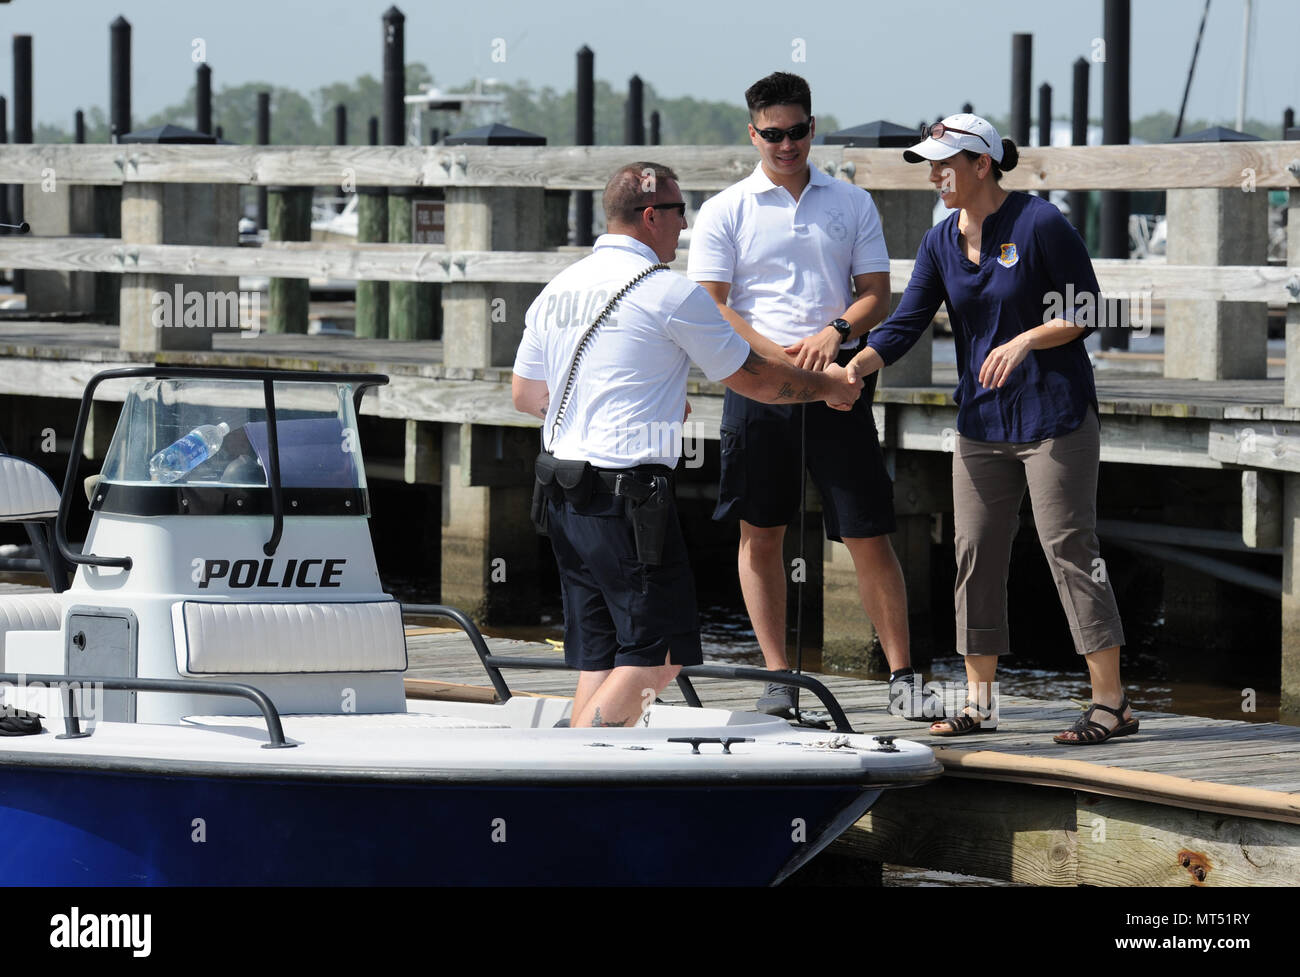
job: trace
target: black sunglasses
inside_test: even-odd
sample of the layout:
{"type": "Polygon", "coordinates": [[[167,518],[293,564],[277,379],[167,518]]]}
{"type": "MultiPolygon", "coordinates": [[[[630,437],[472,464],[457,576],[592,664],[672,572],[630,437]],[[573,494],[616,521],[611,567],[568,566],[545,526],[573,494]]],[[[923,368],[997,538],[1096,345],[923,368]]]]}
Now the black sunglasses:
{"type": "Polygon", "coordinates": [[[767,128],[755,130],[762,139],[770,143],[781,143],[787,136],[793,141],[797,142],[807,137],[812,127],[813,117],[807,121],[797,124],[787,129],[773,128],[767,128]]]}
{"type": "Polygon", "coordinates": [[[645,205],[638,209],[644,210],[647,207],[657,210],[676,210],[681,216],[685,216],[686,205],[684,201],[678,201],[674,202],[665,202],[645,205]]]}

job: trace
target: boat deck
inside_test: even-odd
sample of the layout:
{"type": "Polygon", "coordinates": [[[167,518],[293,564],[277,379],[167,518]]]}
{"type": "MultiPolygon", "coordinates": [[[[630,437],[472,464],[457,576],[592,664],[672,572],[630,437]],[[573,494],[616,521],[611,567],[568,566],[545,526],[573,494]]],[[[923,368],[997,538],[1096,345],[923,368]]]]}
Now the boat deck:
{"type": "MultiPolygon", "coordinates": [[[[947,741],[929,736],[925,724],[898,719],[887,713],[887,683],[824,673],[817,676],[837,697],[855,730],[869,735],[894,734],[932,746],[946,776],[923,788],[889,792],[811,868],[830,861],[831,880],[862,879],[864,862],[886,863],[1038,885],[1296,885],[1300,878],[1300,728],[1273,723],[1255,723],[1140,711],[1140,733],[1096,747],[1058,746],[1050,737],[1073,722],[1083,703],[1002,695],[999,731],[947,741]]],[[[410,679],[452,684],[453,694],[491,697],[488,679],[467,639],[461,633],[426,627],[409,633],[410,679]]],[[[510,669],[503,673],[513,692],[572,696],[576,676],[567,671],[510,669]]],[[[754,683],[699,678],[694,683],[702,702],[711,707],[750,709],[759,690],[754,683]]],[[[545,643],[489,638],[488,647],[497,655],[559,658],[559,652],[545,643]]],[[[664,702],[683,702],[675,684],[662,694],[664,702]]]]}
{"type": "MultiPolygon", "coordinates": [[[[1254,723],[1139,711],[1140,733],[1099,747],[1068,747],[1052,743],[1051,734],[1069,725],[1083,707],[1078,702],[1002,695],[999,731],[947,741],[927,736],[926,725],[897,719],[887,712],[887,683],[825,673],[817,676],[836,696],[856,731],[870,735],[891,734],[930,745],[946,770],[943,779],[919,789],[889,792],[830,851],[830,859],[847,863],[880,862],[1032,884],[1294,885],[1300,877],[1300,728],[1272,723],[1254,723]]],[[[437,627],[408,628],[408,691],[421,698],[431,691],[466,701],[494,701],[488,678],[467,638],[459,631],[437,627]]],[[[576,673],[558,670],[512,668],[503,672],[513,692],[534,695],[571,697],[576,673]]],[[[759,689],[754,683],[697,678],[694,685],[705,706],[749,710],[759,689]]],[[[547,643],[488,637],[490,651],[498,655],[559,659],[560,653],[547,643]]],[[[683,703],[679,689],[671,684],[661,696],[666,703],[683,703]]],[[[0,583],[0,592],[32,591],[38,588],[0,583]]]]}

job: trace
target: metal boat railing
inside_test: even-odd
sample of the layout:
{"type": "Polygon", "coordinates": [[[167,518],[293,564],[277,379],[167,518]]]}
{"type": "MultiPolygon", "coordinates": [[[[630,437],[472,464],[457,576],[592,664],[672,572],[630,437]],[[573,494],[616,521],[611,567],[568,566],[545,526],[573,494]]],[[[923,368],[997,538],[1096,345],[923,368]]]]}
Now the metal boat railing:
{"type": "Polygon", "coordinates": [[[269,742],[262,745],[264,749],[290,748],[298,745],[286,741],[278,711],[268,696],[258,688],[242,683],[224,683],[190,680],[66,674],[0,673],[0,681],[16,687],[30,687],[34,682],[61,691],[64,696],[65,733],[55,736],[60,739],[84,738],[92,735],[90,730],[82,730],[76,708],[75,692],[90,689],[101,689],[109,691],[140,691],[195,695],[213,695],[244,698],[256,704],[266,722],[269,742]]]}
{"type": "MultiPolygon", "coordinates": [[[[848,733],[855,732],[834,695],[819,681],[807,675],[773,671],[745,666],[702,664],[682,667],[676,682],[689,707],[702,708],[702,703],[690,678],[716,678],[766,683],[777,682],[813,692],[826,710],[837,732],[848,733]]],[[[479,630],[467,615],[454,607],[432,604],[401,604],[402,616],[438,617],[453,621],[465,632],[479,657],[499,700],[505,701],[513,695],[501,672],[501,668],[531,668],[555,670],[571,670],[562,660],[493,655],[479,630]]]]}

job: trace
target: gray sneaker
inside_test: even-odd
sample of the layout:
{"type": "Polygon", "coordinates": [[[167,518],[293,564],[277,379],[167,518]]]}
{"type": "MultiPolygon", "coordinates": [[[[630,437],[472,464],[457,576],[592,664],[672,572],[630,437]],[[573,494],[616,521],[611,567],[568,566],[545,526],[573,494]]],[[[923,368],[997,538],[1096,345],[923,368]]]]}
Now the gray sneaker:
{"type": "Polygon", "coordinates": [[[887,711],[894,716],[913,721],[933,721],[943,718],[945,712],[943,700],[931,690],[925,689],[920,673],[915,673],[890,684],[887,711]]]}
{"type": "Polygon", "coordinates": [[[757,712],[784,718],[793,718],[797,702],[797,687],[778,683],[768,683],[764,693],[757,701],[755,708],[757,712]]]}

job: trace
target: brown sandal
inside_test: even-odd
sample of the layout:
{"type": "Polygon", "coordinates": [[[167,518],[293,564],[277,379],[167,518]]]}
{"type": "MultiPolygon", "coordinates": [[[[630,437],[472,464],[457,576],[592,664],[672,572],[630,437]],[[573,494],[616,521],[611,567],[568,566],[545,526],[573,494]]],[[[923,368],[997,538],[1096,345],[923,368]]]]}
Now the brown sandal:
{"type": "Polygon", "coordinates": [[[997,727],[996,723],[990,725],[988,721],[992,715],[992,708],[982,709],[974,702],[969,700],[965,703],[965,708],[973,709],[979,719],[963,711],[954,717],[945,717],[935,722],[929,730],[930,735],[947,737],[964,735],[983,732],[995,732],[997,727]],[[948,723],[949,729],[945,731],[934,730],[933,726],[939,723],[948,723]]]}
{"type": "Polygon", "coordinates": [[[1117,708],[1108,707],[1094,702],[1066,731],[1053,737],[1054,742],[1065,745],[1083,745],[1100,744],[1112,738],[1134,734],[1139,731],[1139,722],[1136,717],[1125,722],[1122,714],[1129,706],[1126,694],[1117,708]],[[1114,715],[1118,721],[1112,730],[1091,718],[1098,709],[1114,715]],[[1073,738],[1063,738],[1065,732],[1073,732],[1077,735],[1073,738]]]}

